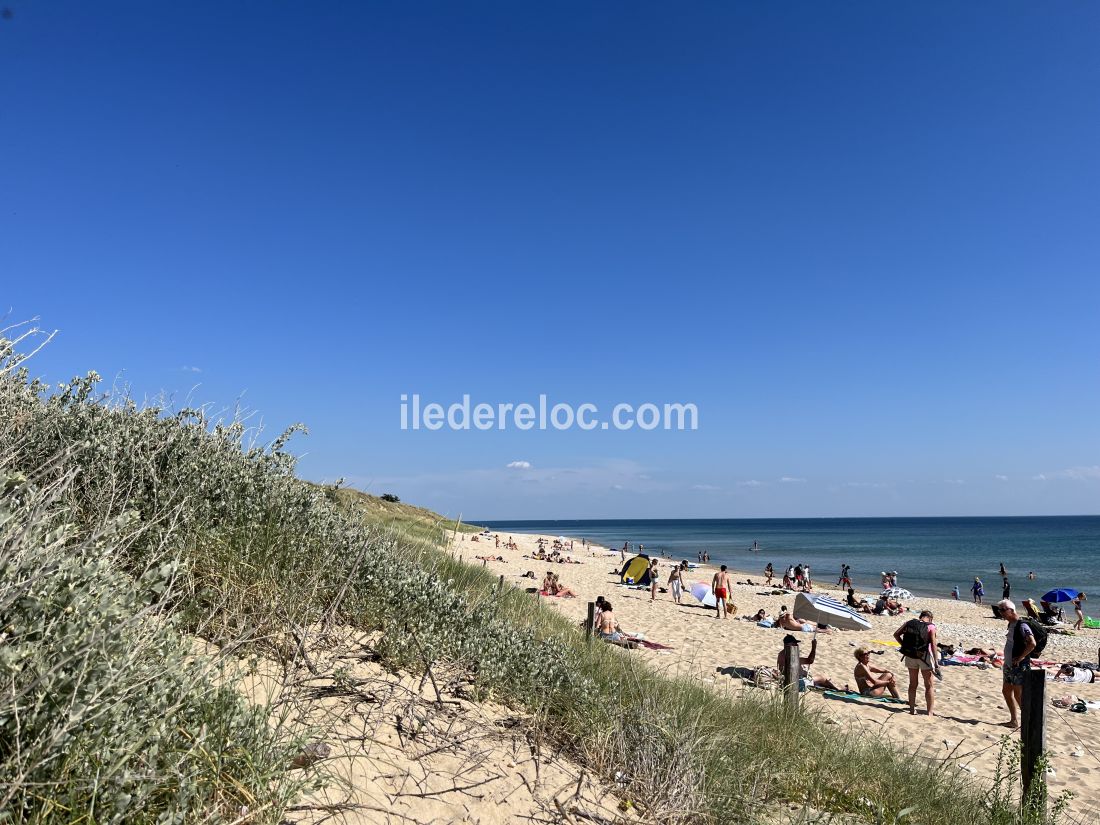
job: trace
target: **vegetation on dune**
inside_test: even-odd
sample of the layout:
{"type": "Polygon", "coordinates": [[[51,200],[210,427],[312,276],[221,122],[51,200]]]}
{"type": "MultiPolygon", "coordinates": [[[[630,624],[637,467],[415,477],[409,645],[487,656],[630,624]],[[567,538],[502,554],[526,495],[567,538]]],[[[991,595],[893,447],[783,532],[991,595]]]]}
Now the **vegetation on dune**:
{"type": "Polygon", "coordinates": [[[202,410],[169,411],[96,395],[97,376],[81,377],[52,393],[29,377],[13,344],[0,341],[0,472],[8,479],[0,525],[0,617],[5,635],[0,650],[0,758],[0,806],[12,820],[73,822],[233,820],[246,808],[249,822],[277,822],[296,784],[285,775],[289,756],[301,743],[245,706],[233,691],[215,686],[197,656],[188,656],[180,635],[197,634],[217,645],[255,646],[271,657],[296,657],[310,628],[341,624],[371,631],[377,657],[394,669],[462,671],[473,693],[525,708],[533,715],[534,734],[563,745],[619,788],[645,817],[669,822],[756,822],[780,800],[862,822],[949,822],[963,808],[976,824],[1021,822],[1016,807],[1003,793],[990,795],[947,767],[897,755],[886,743],[853,739],[771,701],[730,700],[697,683],[658,676],[623,650],[587,642],[573,624],[480,567],[464,564],[439,549],[440,540],[460,527],[402,503],[300,481],[285,447],[296,426],[263,448],[240,422],[211,422],[202,410]]]}

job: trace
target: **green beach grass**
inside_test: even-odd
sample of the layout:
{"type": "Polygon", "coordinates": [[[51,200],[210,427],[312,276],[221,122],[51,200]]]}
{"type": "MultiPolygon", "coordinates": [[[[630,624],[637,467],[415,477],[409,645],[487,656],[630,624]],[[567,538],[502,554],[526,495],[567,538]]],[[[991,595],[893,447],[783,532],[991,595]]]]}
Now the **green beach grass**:
{"type": "Polygon", "coordinates": [[[377,656],[390,669],[422,672],[443,666],[464,671],[475,695],[526,710],[539,738],[562,748],[611,783],[646,820],[674,823],[782,822],[938,823],[956,821],[961,810],[974,825],[1047,822],[1045,815],[1019,809],[1007,778],[991,790],[945,764],[914,758],[884,741],[856,739],[773,700],[730,699],[697,682],[659,676],[625,650],[587,641],[575,625],[480,567],[462,563],[441,549],[444,537],[463,527],[419,508],[297,479],[286,446],[297,426],[265,445],[239,421],[214,421],[202,410],[167,411],[97,394],[98,378],[92,373],[52,392],[30,379],[14,343],[0,340],[0,473],[2,492],[0,608],[4,635],[0,651],[0,822],[280,822],[284,808],[310,775],[286,770],[302,740],[250,707],[185,650],[188,635],[239,655],[294,656],[307,627],[339,625],[371,631],[377,656]]]}

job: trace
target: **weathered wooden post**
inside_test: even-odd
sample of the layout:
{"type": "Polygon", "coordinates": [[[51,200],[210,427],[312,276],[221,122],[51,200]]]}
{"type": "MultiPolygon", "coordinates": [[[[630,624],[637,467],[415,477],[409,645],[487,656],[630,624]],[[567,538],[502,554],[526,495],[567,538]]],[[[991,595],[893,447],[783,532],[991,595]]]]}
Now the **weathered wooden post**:
{"type": "Polygon", "coordinates": [[[499,578],[498,585],[498,595],[502,592],[504,581],[504,576],[502,573],[499,578]]]}
{"type": "Polygon", "coordinates": [[[1025,676],[1022,689],[1021,706],[1021,768],[1024,800],[1028,798],[1038,761],[1044,750],[1045,684],[1045,671],[1041,669],[1030,669],[1025,676]]]}
{"type": "Polygon", "coordinates": [[[799,647],[798,641],[785,644],[785,664],[784,671],[781,675],[783,680],[783,688],[786,693],[788,704],[797,710],[799,698],[799,684],[801,671],[799,647]]]}
{"type": "Polygon", "coordinates": [[[585,628],[585,636],[590,643],[594,633],[595,611],[596,606],[594,602],[587,602],[587,616],[585,628]]]}

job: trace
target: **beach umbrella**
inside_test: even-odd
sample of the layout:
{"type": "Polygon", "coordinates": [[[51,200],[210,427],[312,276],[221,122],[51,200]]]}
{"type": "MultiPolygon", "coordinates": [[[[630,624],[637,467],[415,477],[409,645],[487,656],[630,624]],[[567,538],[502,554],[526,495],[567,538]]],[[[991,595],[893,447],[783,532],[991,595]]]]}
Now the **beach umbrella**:
{"type": "Polygon", "coordinates": [[[709,585],[701,583],[695,583],[691,585],[691,592],[693,596],[706,607],[711,608],[716,608],[717,604],[716,598],[713,593],[712,589],[709,585]]]}
{"type": "Polygon", "coordinates": [[[796,595],[793,613],[800,620],[833,626],[839,629],[856,630],[869,630],[872,626],[868,620],[839,601],[829,596],[801,592],[796,595]]]}
{"type": "Polygon", "coordinates": [[[1040,600],[1044,602],[1067,602],[1072,601],[1078,597],[1079,591],[1068,588],[1058,588],[1048,592],[1042,596],[1040,600]]]}
{"type": "Polygon", "coordinates": [[[893,587],[883,591],[881,595],[884,598],[892,598],[898,600],[905,600],[914,598],[911,592],[903,588],[893,587]]]}

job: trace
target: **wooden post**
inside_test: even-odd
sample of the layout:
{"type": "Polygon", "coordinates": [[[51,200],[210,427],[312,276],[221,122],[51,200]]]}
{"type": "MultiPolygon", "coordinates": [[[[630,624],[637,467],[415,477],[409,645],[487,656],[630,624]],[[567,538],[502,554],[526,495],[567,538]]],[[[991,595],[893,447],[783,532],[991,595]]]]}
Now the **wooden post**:
{"type": "Polygon", "coordinates": [[[487,566],[487,562],[484,558],[482,561],[483,568],[487,566]]]}
{"type": "Polygon", "coordinates": [[[1024,800],[1028,798],[1032,782],[1035,777],[1036,764],[1044,749],[1045,681],[1045,671],[1041,669],[1029,669],[1024,678],[1021,702],[1021,766],[1024,800]]]}
{"type": "Polygon", "coordinates": [[[781,674],[783,681],[783,688],[786,693],[788,702],[792,708],[797,708],[799,699],[799,684],[801,672],[799,646],[797,642],[785,645],[785,651],[786,657],[784,673],[781,674]]]}
{"type": "Polygon", "coordinates": [[[504,582],[504,576],[502,573],[499,578],[498,585],[498,595],[502,590],[504,582]]]}
{"type": "Polygon", "coordinates": [[[594,633],[595,609],[595,602],[587,602],[587,616],[585,628],[585,634],[588,641],[590,642],[594,633]]]}

